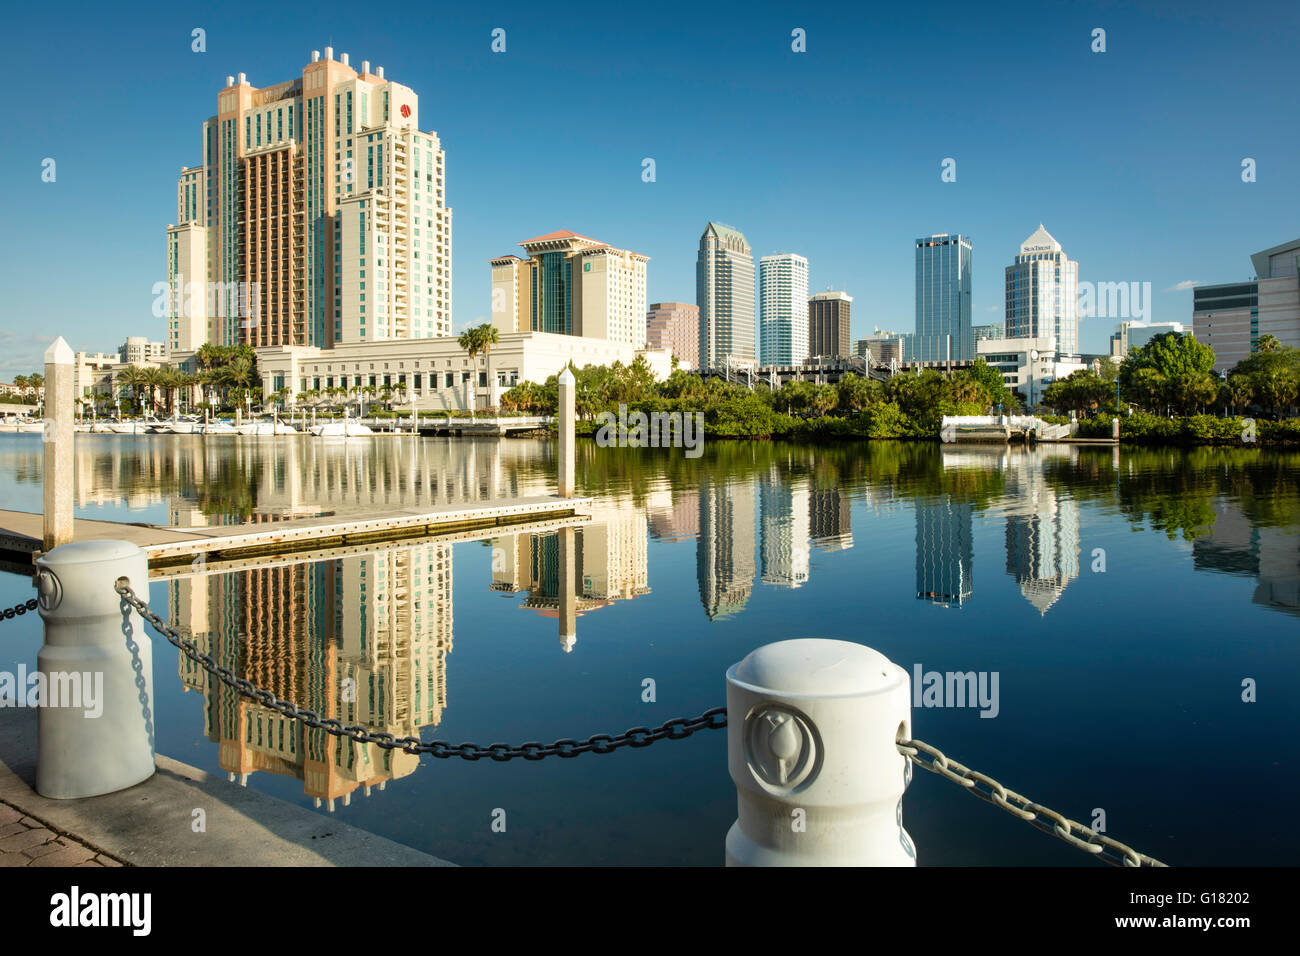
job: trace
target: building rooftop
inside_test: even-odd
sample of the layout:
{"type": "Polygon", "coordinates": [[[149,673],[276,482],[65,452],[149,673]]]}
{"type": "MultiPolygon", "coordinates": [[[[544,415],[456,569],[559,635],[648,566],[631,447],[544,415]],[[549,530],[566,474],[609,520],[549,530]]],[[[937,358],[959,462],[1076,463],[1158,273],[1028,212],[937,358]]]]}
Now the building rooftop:
{"type": "Polygon", "coordinates": [[[1295,256],[1300,257],[1300,239],[1296,239],[1253,254],[1251,258],[1258,278],[1269,278],[1271,273],[1270,266],[1270,261],[1273,257],[1290,252],[1295,256]]]}
{"type": "Polygon", "coordinates": [[[720,239],[726,239],[735,240],[747,244],[745,237],[741,231],[721,222],[709,221],[702,237],[703,239],[711,234],[720,239]]]}
{"type": "Polygon", "coordinates": [[[527,240],[522,241],[518,244],[522,246],[538,243],[560,241],[570,239],[575,239],[593,243],[598,242],[595,240],[568,230],[559,230],[554,232],[527,240]]]}
{"type": "Polygon", "coordinates": [[[1045,228],[1041,222],[1038,227],[1020,246],[1020,253],[1025,254],[1033,252],[1042,252],[1047,251],[1058,252],[1062,251],[1062,246],[1045,228]]]}

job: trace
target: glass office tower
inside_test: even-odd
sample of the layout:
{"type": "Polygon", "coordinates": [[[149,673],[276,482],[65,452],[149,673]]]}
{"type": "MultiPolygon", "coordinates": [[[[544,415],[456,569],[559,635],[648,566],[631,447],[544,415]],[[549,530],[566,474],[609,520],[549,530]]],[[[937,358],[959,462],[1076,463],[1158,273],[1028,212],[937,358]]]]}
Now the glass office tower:
{"type": "Polygon", "coordinates": [[[971,262],[972,244],[967,236],[948,234],[937,234],[915,241],[915,332],[908,340],[907,360],[929,362],[956,362],[971,361],[976,357],[971,317],[971,262]]]}

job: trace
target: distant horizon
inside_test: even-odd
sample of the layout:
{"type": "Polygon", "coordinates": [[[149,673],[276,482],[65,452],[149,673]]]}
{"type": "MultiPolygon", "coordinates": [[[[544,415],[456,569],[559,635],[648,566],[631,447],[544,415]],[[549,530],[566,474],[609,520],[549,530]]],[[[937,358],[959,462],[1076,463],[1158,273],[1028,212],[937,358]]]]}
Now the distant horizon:
{"type": "MultiPolygon", "coordinates": [[[[566,229],[648,255],[647,302],[694,302],[697,239],[709,220],[744,233],[755,257],[788,251],[809,259],[809,294],[830,288],[853,296],[851,339],[913,330],[913,243],[917,237],[956,231],[972,240],[972,326],[1003,322],[1003,270],[1041,222],[1079,266],[1080,282],[1150,282],[1154,294],[1146,324],[1191,323],[1193,287],[1254,279],[1250,255],[1300,237],[1300,135],[1275,92],[1294,83],[1289,41],[1300,24],[1300,10],[1277,2],[1250,16],[1204,3],[1140,10],[1013,6],[972,25],[969,7],[939,2],[918,10],[796,10],[758,3],[738,19],[725,10],[669,5],[559,24],[535,8],[505,3],[486,13],[456,9],[404,11],[401,31],[379,20],[339,33],[346,8],[261,11],[245,30],[233,18],[148,3],[126,11],[76,4],[55,33],[41,10],[17,10],[14,34],[28,38],[13,54],[15,100],[37,105],[16,113],[0,165],[14,189],[4,238],[6,319],[0,326],[0,382],[41,370],[40,355],[58,333],[77,351],[113,353],[130,335],[166,342],[165,321],[152,316],[153,284],[166,278],[164,228],[175,219],[176,176],[202,160],[200,133],[227,75],[243,72],[259,89],[295,78],[317,48],[369,60],[420,96],[421,129],[438,133],[447,155],[446,201],[452,210],[453,333],[491,319],[489,259],[517,252],[520,238],[566,229]],[[564,109],[541,109],[529,90],[554,89],[564,109]],[[491,30],[507,30],[507,52],[491,52],[491,30]],[[194,27],[206,29],[206,52],[190,50],[194,27]],[[792,50],[793,29],[806,30],[806,53],[792,50]],[[1106,29],[1106,52],[1093,52],[1095,28],[1106,29]],[[56,181],[41,179],[46,159],[56,162],[56,181]],[[653,159],[654,181],[643,180],[645,159],[653,159]]],[[[1080,321],[1080,352],[1103,355],[1120,318],[1080,321]]]]}

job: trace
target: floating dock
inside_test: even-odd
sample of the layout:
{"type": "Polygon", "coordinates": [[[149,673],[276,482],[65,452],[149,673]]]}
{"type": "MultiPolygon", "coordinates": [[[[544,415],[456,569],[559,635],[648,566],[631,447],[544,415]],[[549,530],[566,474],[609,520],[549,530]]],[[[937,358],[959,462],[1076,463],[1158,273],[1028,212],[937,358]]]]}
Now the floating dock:
{"type": "MultiPolygon", "coordinates": [[[[181,528],[76,518],[74,540],[124,540],[138,545],[146,553],[152,577],[169,577],[202,571],[230,570],[285,561],[316,560],[373,549],[386,544],[427,538],[470,540],[497,536],[505,530],[542,532],[590,521],[591,498],[537,497],[447,505],[431,509],[408,509],[341,516],[335,514],[244,524],[181,528]]],[[[29,569],[42,548],[43,516],[39,513],[0,510],[0,566],[9,571],[29,569]]]]}

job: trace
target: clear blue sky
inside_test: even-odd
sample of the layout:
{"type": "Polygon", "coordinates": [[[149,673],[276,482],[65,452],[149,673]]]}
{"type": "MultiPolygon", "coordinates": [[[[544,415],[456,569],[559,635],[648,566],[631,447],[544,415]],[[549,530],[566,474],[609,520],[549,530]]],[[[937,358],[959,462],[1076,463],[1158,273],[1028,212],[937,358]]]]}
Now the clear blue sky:
{"type": "MultiPolygon", "coordinates": [[[[8,95],[0,166],[5,184],[0,379],[36,369],[45,343],[61,332],[77,350],[112,350],[130,333],[163,339],[163,323],[151,315],[152,285],[165,278],[164,227],[175,220],[175,179],[182,165],[200,162],[200,122],[212,114],[225,76],[243,71],[257,87],[289,80],[325,45],[378,66],[420,95],[422,127],[437,130],[447,151],[447,198],[453,209],[454,319],[457,329],[489,315],[489,257],[514,252],[522,239],[565,227],[649,255],[649,300],[694,301],[695,244],[710,217],[740,227],[758,255],[787,250],[809,257],[813,291],[833,286],[854,295],[854,338],[881,328],[912,329],[914,238],[957,230],[974,239],[974,321],[1002,321],[1004,267],[1041,220],[1079,264],[1083,281],[1151,281],[1155,294],[1152,320],[1190,320],[1191,294],[1178,283],[1235,281],[1252,275],[1248,254],[1300,235],[1300,130],[1295,103],[1300,6],[1289,2],[1214,4],[887,4],[884,8],[785,4],[419,4],[303,14],[290,5],[213,8],[204,4],[25,4],[9,12],[8,95]],[[192,28],[207,29],[207,53],[190,52],[192,28]],[[490,52],[490,31],[507,29],[507,53],[490,52]],[[1258,182],[1241,182],[1242,157],[1258,161],[1258,182]],[[1090,52],[1092,28],[1107,30],[1107,53],[1090,52]],[[956,158],[957,182],[940,182],[940,162],[956,158]],[[807,53],[791,52],[791,30],[806,29],[807,53]],[[57,160],[57,182],[40,181],[45,156],[57,160]],[[657,182],[641,182],[644,157],[656,159],[657,182]]],[[[1082,321],[1081,348],[1104,352],[1112,320],[1082,321]]]]}

